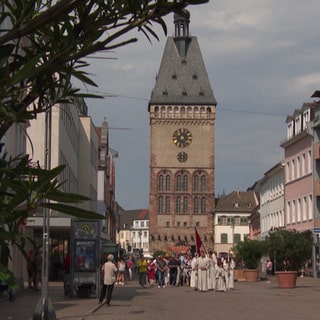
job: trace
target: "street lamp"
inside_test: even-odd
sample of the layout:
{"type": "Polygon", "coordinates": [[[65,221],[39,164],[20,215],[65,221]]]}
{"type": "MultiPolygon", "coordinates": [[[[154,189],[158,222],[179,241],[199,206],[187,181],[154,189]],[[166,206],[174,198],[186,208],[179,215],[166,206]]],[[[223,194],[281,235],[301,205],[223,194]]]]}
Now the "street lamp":
{"type": "Polygon", "coordinates": [[[139,248],[140,250],[140,254],[142,251],[142,238],[141,240],[142,236],[142,231],[140,230],[139,229],[138,234],[140,238],[140,244],[139,248]]]}
{"type": "MultiPolygon", "coordinates": [[[[36,306],[33,316],[33,320],[42,319],[40,320],[57,319],[54,311],[52,302],[48,296],[48,284],[49,276],[48,278],[49,270],[49,240],[50,218],[50,213],[48,208],[45,208],[43,214],[43,224],[42,261],[41,286],[41,295],[36,306]]],[[[51,108],[48,108],[45,113],[45,125],[46,129],[45,134],[45,146],[44,165],[46,170],[51,170],[51,144],[52,122],[52,112],[51,108]]]]}
{"type": "Polygon", "coordinates": [[[232,249],[234,246],[234,234],[235,224],[234,217],[232,217],[231,220],[231,224],[232,238],[232,249]]]}

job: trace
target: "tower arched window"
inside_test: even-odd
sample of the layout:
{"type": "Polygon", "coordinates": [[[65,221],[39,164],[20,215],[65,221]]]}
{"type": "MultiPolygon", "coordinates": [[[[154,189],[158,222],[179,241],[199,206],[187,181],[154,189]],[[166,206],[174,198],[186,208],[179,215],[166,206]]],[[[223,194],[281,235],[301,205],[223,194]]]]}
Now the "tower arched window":
{"type": "Polygon", "coordinates": [[[187,213],[188,211],[188,197],[186,196],[184,197],[183,198],[183,213],[187,213]]]}
{"type": "Polygon", "coordinates": [[[206,213],[206,199],[207,198],[203,197],[201,199],[201,213],[206,213]]]}
{"type": "Polygon", "coordinates": [[[176,199],[176,206],[175,211],[176,213],[180,213],[181,211],[181,198],[179,195],[176,199]]]}
{"type": "Polygon", "coordinates": [[[163,197],[161,196],[159,196],[158,201],[158,211],[159,213],[163,213],[163,197]]]}
{"type": "Polygon", "coordinates": [[[163,174],[159,175],[158,180],[158,191],[163,191],[163,175],[161,175],[163,174]]]}
{"type": "Polygon", "coordinates": [[[176,177],[176,191],[181,191],[182,187],[181,179],[181,175],[179,173],[176,177]]]}
{"type": "Polygon", "coordinates": [[[165,211],[166,213],[170,213],[170,198],[168,195],[166,198],[166,204],[165,211]]]}
{"type": "Polygon", "coordinates": [[[201,189],[202,193],[204,191],[206,191],[206,179],[205,175],[202,175],[201,178],[201,189]]]}
{"type": "Polygon", "coordinates": [[[176,107],[174,109],[174,117],[177,118],[179,117],[179,109],[180,108],[176,107]]]}
{"type": "Polygon", "coordinates": [[[198,191],[199,189],[199,176],[197,175],[196,174],[193,178],[193,191],[198,191]]]}
{"type": "Polygon", "coordinates": [[[183,191],[188,191],[188,177],[189,176],[185,175],[183,177],[183,191]]]}
{"type": "Polygon", "coordinates": [[[200,198],[196,197],[194,199],[194,213],[199,213],[199,199],[200,198]]]}
{"type": "Polygon", "coordinates": [[[170,176],[168,175],[166,175],[166,191],[170,191],[170,176]]]}

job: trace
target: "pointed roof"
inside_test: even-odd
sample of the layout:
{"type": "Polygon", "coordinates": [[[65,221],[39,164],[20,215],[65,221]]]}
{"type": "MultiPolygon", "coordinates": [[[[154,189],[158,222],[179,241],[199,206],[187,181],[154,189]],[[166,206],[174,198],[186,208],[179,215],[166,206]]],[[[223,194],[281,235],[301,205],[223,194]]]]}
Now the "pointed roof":
{"type": "Polygon", "coordinates": [[[217,199],[216,204],[216,212],[250,212],[254,210],[258,204],[258,202],[254,191],[242,191],[236,190],[238,191],[234,191],[228,195],[225,196],[217,199]]]}
{"type": "Polygon", "coordinates": [[[157,77],[156,82],[149,104],[182,104],[187,105],[191,104],[202,105],[216,105],[217,103],[212,90],[198,42],[196,37],[189,37],[189,21],[187,15],[187,20],[183,21],[176,14],[175,19],[176,30],[175,37],[168,37],[157,77]]]}

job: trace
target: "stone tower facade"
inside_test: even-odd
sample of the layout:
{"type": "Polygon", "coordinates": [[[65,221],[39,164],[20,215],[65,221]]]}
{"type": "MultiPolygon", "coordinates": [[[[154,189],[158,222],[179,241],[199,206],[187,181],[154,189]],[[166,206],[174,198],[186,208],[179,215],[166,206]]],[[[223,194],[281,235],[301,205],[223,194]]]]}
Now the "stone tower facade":
{"type": "Polygon", "coordinates": [[[215,129],[215,111],[217,103],[213,94],[201,53],[197,38],[190,36],[189,31],[190,14],[186,10],[184,15],[174,15],[175,37],[168,37],[154,88],[149,104],[151,134],[150,141],[150,181],[149,210],[150,252],[161,250],[169,252],[172,246],[186,245],[195,250],[195,226],[207,250],[213,247],[213,214],[215,206],[214,163],[215,129]]]}

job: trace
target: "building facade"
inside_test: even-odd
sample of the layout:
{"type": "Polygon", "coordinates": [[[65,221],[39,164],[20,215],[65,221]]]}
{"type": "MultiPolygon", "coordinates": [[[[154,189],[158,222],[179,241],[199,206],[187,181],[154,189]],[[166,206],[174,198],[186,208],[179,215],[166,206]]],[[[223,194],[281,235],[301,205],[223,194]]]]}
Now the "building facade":
{"type": "Polygon", "coordinates": [[[249,227],[251,215],[257,210],[258,204],[258,200],[254,191],[242,191],[238,190],[226,195],[221,196],[217,200],[214,218],[214,238],[215,242],[214,247],[215,251],[223,255],[229,254],[233,247],[240,241],[242,241],[249,236],[249,227]]]}
{"type": "Polygon", "coordinates": [[[140,253],[149,254],[149,209],[138,209],[136,210],[127,210],[122,213],[120,217],[120,221],[119,236],[118,242],[123,250],[130,254],[134,254],[138,255],[140,253]]]}
{"type": "Polygon", "coordinates": [[[280,144],[284,151],[284,161],[283,159],[285,173],[284,176],[285,181],[284,185],[285,191],[285,225],[286,229],[294,229],[300,232],[304,232],[312,229],[314,224],[313,215],[313,203],[314,199],[313,192],[313,135],[311,124],[314,118],[314,109],[317,105],[313,103],[304,103],[301,109],[297,109],[292,115],[288,116],[286,121],[287,125],[287,139],[280,144]]]}
{"type": "Polygon", "coordinates": [[[260,215],[260,238],[264,239],[270,231],[273,231],[285,227],[284,192],[284,167],[283,162],[278,163],[265,173],[263,178],[259,181],[260,191],[260,207],[259,211],[260,215]]]}
{"type": "Polygon", "coordinates": [[[149,204],[150,226],[150,251],[164,250],[173,245],[195,245],[195,231],[196,226],[201,237],[206,237],[208,241],[208,246],[212,247],[213,219],[213,213],[215,206],[214,169],[215,115],[216,101],[212,91],[198,42],[196,37],[191,37],[189,31],[189,13],[186,11],[184,16],[174,15],[175,37],[168,37],[154,88],[149,104],[150,126],[150,185],[149,204]]]}
{"type": "MultiPolygon", "coordinates": [[[[41,167],[50,169],[62,165],[66,166],[59,178],[61,182],[66,182],[61,185],[62,191],[80,194],[92,199],[83,203],[74,205],[80,208],[93,211],[97,211],[97,183],[98,161],[98,138],[91,118],[87,116],[87,107],[83,99],[75,99],[73,104],[61,104],[53,106],[49,113],[43,113],[38,115],[36,119],[30,121],[30,125],[27,132],[31,140],[27,144],[27,151],[34,162],[37,162],[41,167]],[[46,136],[50,136],[50,142],[47,146],[46,140],[46,136]]],[[[70,231],[73,217],[50,209],[49,216],[50,229],[49,238],[49,259],[54,250],[58,251],[62,261],[70,249],[70,231]]],[[[31,216],[27,218],[26,230],[39,249],[41,247],[43,239],[43,220],[44,212],[38,210],[31,216]]]]}

